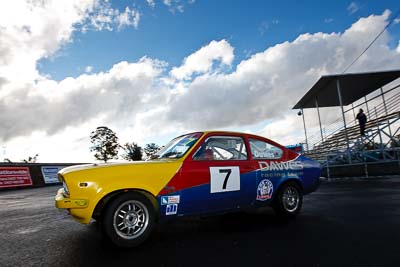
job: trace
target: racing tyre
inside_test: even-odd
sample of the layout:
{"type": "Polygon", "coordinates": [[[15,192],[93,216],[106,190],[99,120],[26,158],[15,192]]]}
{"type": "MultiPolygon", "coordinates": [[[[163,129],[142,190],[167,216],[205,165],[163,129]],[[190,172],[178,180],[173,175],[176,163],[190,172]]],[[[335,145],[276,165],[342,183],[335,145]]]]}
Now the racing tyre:
{"type": "Polygon", "coordinates": [[[274,200],[273,207],[277,215],[282,219],[292,219],[298,214],[301,209],[302,205],[302,191],[300,187],[294,182],[288,182],[282,186],[274,200]]]}
{"type": "Polygon", "coordinates": [[[113,243],[120,247],[132,247],[137,246],[146,240],[152,231],[155,223],[155,214],[153,206],[147,197],[142,194],[135,192],[131,192],[120,195],[107,206],[103,219],[103,230],[113,243]]]}

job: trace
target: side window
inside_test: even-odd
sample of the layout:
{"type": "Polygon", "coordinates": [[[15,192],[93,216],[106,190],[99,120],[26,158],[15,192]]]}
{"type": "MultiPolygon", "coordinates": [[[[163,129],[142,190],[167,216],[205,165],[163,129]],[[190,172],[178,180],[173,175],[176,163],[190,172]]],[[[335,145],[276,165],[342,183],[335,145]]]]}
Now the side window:
{"type": "Polygon", "coordinates": [[[283,154],[283,150],[278,147],[275,146],[266,142],[255,139],[249,138],[249,142],[252,155],[253,159],[277,159],[281,158],[283,154]]]}
{"type": "Polygon", "coordinates": [[[247,154],[246,147],[244,141],[241,137],[227,136],[213,136],[206,139],[196,152],[193,157],[194,160],[247,160],[247,154]]]}

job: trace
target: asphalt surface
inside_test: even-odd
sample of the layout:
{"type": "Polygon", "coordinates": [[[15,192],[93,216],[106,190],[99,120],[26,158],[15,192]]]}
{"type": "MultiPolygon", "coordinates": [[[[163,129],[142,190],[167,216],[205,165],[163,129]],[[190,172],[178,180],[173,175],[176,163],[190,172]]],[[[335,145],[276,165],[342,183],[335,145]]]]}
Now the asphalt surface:
{"type": "Polygon", "coordinates": [[[284,223],[278,220],[271,209],[255,213],[240,213],[204,218],[190,218],[158,226],[148,241],[137,249],[119,249],[110,244],[98,229],[97,222],[87,226],[77,223],[63,211],[54,208],[53,198],[58,187],[4,191],[0,192],[0,266],[151,266],[400,266],[400,178],[390,178],[336,181],[322,184],[318,191],[305,197],[302,211],[295,221],[284,223]]]}

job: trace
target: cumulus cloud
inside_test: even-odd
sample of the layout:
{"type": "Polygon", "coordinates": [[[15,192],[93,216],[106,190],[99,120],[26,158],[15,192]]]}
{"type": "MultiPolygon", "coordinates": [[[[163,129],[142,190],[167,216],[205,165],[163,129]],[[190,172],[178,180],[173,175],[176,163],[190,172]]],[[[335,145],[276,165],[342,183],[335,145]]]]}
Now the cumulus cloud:
{"type": "Polygon", "coordinates": [[[94,8],[95,2],[91,1],[72,0],[70,1],[28,1],[17,0],[13,1],[3,1],[0,5],[0,77],[22,84],[29,83],[38,78],[39,74],[36,68],[36,63],[39,59],[47,57],[59,49],[64,43],[69,42],[76,25],[85,19],[88,12],[94,8]]]}
{"type": "Polygon", "coordinates": [[[296,116],[292,114],[286,114],[285,116],[268,124],[260,130],[257,133],[263,136],[266,136],[271,139],[284,144],[294,144],[298,142],[303,139],[303,132],[298,130],[302,128],[302,120],[296,116]]]}
{"type": "MultiPolygon", "coordinates": [[[[38,60],[48,57],[56,52],[64,44],[72,41],[72,32],[79,30],[85,31],[89,29],[100,30],[104,29],[112,30],[115,24],[118,29],[128,26],[138,27],[140,17],[140,13],[127,7],[123,13],[111,8],[108,2],[92,0],[82,0],[60,1],[55,0],[43,1],[30,1],[17,0],[13,1],[4,1],[0,3],[0,79],[12,80],[14,84],[18,83],[21,87],[41,78],[36,67],[38,60]]],[[[0,93],[2,89],[0,86],[0,93]]]]}
{"type": "Polygon", "coordinates": [[[0,101],[0,120],[2,124],[2,139],[6,140],[14,136],[29,135],[32,130],[46,131],[50,136],[70,125],[81,124],[99,115],[103,115],[105,120],[111,121],[115,116],[124,121],[132,114],[139,113],[142,109],[153,108],[157,102],[157,97],[162,97],[163,91],[152,86],[154,78],[158,76],[163,68],[163,63],[143,57],[139,62],[135,63],[122,62],[115,65],[107,72],[89,75],[85,74],[75,78],[68,78],[58,83],[50,80],[41,80],[32,87],[24,87],[14,88],[11,94],[4,96],[0,101]],[[152,101],[148,102],[149,97],[152,101]]]}
{"type": "MultiPolygon", "coordinates": [[[[68,137],[68,129],[101,125],[108,125],[125,138],[134,138],[136,142],[161,135],[195,130],[249,127],[253,125],[266,124],[259,132],[282,142],[292,142],[301,137],[302,129],[301,121],[291,109],[298,99],[324,74],[340,73],[366,46],[386,24],[390,13],[386,11],[381,15],[373,15],[360,19],[343,32],[303,34],[290,42],[283,42],[253,55],[233,68],[234,47],[226,40],[212,41],[184,59],[181,65],[172,68],[165,62],[145,57],[136,62],[119,62],[106,72],[83,74],[76,78],[67,78],[59,82],[43,76],[25,77],[23,84],[11,75],[0,75],[0,122],[2,126],[0,139],[12,143],[15,138],[26,136],[33,139],[32,132],[40,133],[40,136],[63,136],[76,144],[79,130],[75,131],[75,137],[68,137]]],[[[390,35],[386,31],[352,68],[351,72],[362,71],[372,71],[400,68],[400,54],[389,46],[390,35]]],[[[49,54],[49,50],[44,50],[30,59],[35,72],[35,60],[49,54]]],[[[327,122],[334,112],[322,112],[323,120],[327,122]]],[[[88,135],[92,129],[84,128],[82,135],[88,135]]],[[[316,120],[311,120],[309,127],[316,127],[316,120]]],[[[61,44],[55,42],[52,52],[61,44]]],[[[11,60],[6,57],[1,57],[2,61],[11,60]]],[[[12,41],[0,35],[5,40],[12,41]]]]}
{"type": "MultiPolygon", "coordinates": [[[[194,79],[180,97],[173,99],[166,114],[166,120],[177,124],[183,123],[192,128],[214,128],[231,126],[235,127],[245,124],[252,124],[265,120],[279,118],[284,111],[290,110],[295,103],[320,76],[326,74],[339,73],[364,49],[367,44],[384,26],[389,15],[389,11],[380,16],[372,16],[360,19],[343,33],[327,33],[302,34],[292,42],[287,42],[276,45],[241,62],[233,72],[228,74],[205,74],[194,79]],[[360,41],[365,39],[365,43],[360,41]]],[[[387,45],[389,35],[385,34],[356,64],[351,70],[370,71],[374,70],[395,68],[400,66],[399,55],[387,45]]]]}
{"type": "Polygon", "coordinates": [[[201,74],[212,71],[213,63],[218,62],[222,63],[223,65],[230,66],[234,58],[233,48],[225,39],[220,41],[212,41],[208,44],[186,58],[184,60],[183,64],[179,67],[175,67],[171,70],[171,74],[174,78],[182,80],[183,79],[190,79],[193,74],[201,74]]]}

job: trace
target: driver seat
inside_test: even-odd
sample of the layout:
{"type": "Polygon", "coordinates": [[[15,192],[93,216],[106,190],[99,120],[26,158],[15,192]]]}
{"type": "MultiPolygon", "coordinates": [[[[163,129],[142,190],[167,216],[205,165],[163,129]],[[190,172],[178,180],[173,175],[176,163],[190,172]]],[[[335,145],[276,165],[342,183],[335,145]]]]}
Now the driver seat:
{"type": "Polygon", "coordinates": [[[203,159],[206,160],[214,160],[214,158],[213,151],[210,149],[206,149],[203,155],[203,159]]]}

